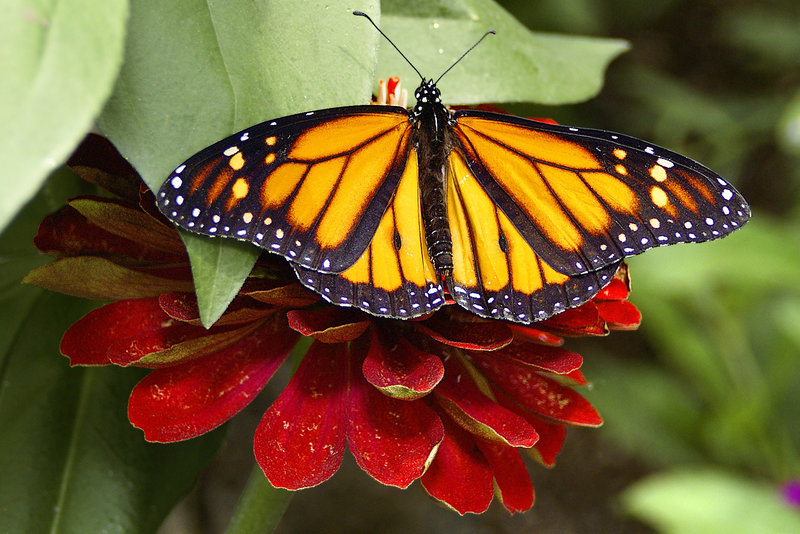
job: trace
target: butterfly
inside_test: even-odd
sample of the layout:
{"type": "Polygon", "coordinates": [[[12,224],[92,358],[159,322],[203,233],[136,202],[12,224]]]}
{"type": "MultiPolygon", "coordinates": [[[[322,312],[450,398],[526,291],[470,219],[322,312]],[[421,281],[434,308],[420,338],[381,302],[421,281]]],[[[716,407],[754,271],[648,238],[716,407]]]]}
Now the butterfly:
{"type": "Polygon", "coordinates": [[[435,81],[421,77],[414,107],[361,105],[311,111],[264,122],[241,131],[206,148],[174,169],[156,196],[161,212],[183,229],[209,236],[222,236],[250,242],[289,260],[300,282],[333,304],[356,307],[376,316],[409,319],[429,314],[446,304],[446,293],[463,308],[480,316],[523,323],[539,321],[586,302],[610,282],[623,259],[656,246],[721,238],[743,225],[750,217],[750,207],[732,185],[709,169],[681,155],[633,137],[600,130],[554,125],[488,111],[447,109],[435,81]]]}

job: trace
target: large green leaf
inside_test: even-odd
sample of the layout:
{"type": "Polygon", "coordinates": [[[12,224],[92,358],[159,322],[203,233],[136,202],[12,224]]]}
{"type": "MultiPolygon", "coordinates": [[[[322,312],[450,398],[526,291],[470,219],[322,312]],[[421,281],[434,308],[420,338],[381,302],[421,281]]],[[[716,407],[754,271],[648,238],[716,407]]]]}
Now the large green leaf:
{"type": "Polygon", "coordinates": [[[128,423],[126,409],[128,394],[143,373],[135,369],[100,368],[88,369],[70,368],[67,360],[59,354],[58,344],[63,331],[94,304],[18,283],[27,270],[49,260],[34,251],[31,239],[42,216],[63,203],[64,197],[81,191],[80,181],[64,171],[31,202],[0,238],[0,435],[0,531],[33,533],[86,532],[154,532],[165,516],[191,486],[198,473],[218,449],[222,437],[220,431],[182,444],[168,446],[145,443],[142,434],[128,423]]]}
{"type": "MultiPolygon", "coordinates": [[[[273,2],[184,0],[169,2],[144,0],[133,4],[129,29],[126,61],[114,93],[99,122],[103,131],[133,164],[150,187],[157,190],[171,169],[195,152],[237,130],[268,119],[305,110],[368,102],[376,59],[377,32],[360,23],[351,14],[355,8],[377,16],[376,0],[317,2],[293,1],[273,2]]],[[[222,314],[250,270],[260,251],[254,247],[241,247],[226,240],[191,239],[190,254],[203,324],[210,325],[222,314]]]]}
{"type": "Polygon", "coordinates": [[[642,481],[627,490],[623,497],[624,507],[638,518],[652,525],[660,532],[676,534],[767,534],[800,532],[800,515],[782,502],[777,488],[722,472],[692,469],[656,475],[642,481]]]}
{"type": "MultiPolygon", "coordinates": [[[[498,34],[489,37],[443,78],[439,86],[446,104],[471,104],[493,102],[530,102],[550,104],[561,104],[582,101],[594,96],[601,88],[605,69],[610,61],[627,49],[627,44],[620,40],[592,38],[531,32],[502,8],[490,0],[459,0],[432,2],[425,0],[383,0],[381,27],[424,76],[436,78],[488,30],[494,29],[498,34]]],[[[400,76],[412,90],[420,78],[389,44],[382,40],[380,45],[378,77],[400,76]]]]}
{"type": "Polygon", "coordinates": [[[0,230],[6,226],[25,202],[31,199],[53,169],[61,164],[87,132],[109,95],[122,62],[124,36],[128,7],[126,0],[109,0],[101,2],[90,0],[11,0],[3,2],[0,20],[0,64],[3,70],[0,85],[0,124],[4,125],[0,138],[0,180],[0,230]]]}

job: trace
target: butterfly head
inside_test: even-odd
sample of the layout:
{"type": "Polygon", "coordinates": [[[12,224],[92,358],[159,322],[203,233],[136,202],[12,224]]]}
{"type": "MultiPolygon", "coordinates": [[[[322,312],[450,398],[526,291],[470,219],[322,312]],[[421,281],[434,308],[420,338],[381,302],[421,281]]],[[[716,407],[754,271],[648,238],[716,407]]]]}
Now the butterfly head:
{"type": "Polygon", "coordinates": [[[418,116],[423,113],[424,108],[429,108],[433,105],[441,105],[441,95],[440,91],[433,80],[425,80],[424,78],[422,82],[415,92],[416,104],[413,110],[414,114],[418,116]]]}

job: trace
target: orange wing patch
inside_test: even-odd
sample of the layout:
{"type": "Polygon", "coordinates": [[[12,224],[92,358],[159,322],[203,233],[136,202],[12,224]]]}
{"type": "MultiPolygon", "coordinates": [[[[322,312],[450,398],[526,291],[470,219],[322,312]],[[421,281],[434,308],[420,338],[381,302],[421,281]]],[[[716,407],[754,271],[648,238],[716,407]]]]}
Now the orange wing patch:
{"type": "Polygon", "coordinates": [[[375,315],[411,318],[430,313],[444,304],[444,292],[429,256],[425,242],[420,199],[417,156],[412,149],[408,156],[408,161],[393,199],[385,213],[368,247],[351,267],[338,274],[325,274],[294,266],[302,283],[334,304],[356,306],[375,315]]]}
{"type": "Polygon", "coordinates": [[[449,158],[448,181],[448,214],[453,245],[453,270],[450,290],[453,297],[460,305],[482,316],[524,322],[541,320],[588,300],[610,281],[618,263],[593,273],[571,277],[555,270],[537,255],[508,217],[497,207],[470,170],[462,154],[454,149],[449,158]]]}

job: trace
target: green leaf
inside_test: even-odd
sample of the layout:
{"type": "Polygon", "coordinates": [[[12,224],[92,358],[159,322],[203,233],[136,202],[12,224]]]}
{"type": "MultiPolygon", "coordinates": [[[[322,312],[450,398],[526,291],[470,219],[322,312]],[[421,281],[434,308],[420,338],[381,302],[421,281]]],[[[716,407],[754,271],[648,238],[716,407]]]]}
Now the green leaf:
{"type": "MultiPolygon", "coordinates": [[[[446,104],[471,104],[495,102],[530,102],[550,104],[561,104],[583,101],[597,94],[602,86],[604,72],[609,62],[628,48],[627,43],[620,40],[580,37],[532,32],[491,0],[466,0],[432,3],[426,0],[400,1],[382,1],[381,28],[414,64],[423,76],[437,78],[487,31],[493,29],[498,33],[489,37],[443,78],[439,86],[446,104]]],[[[382,78],[399,75],[411,91],[417,85],[419,77],[387,42],[381,40],[377,75],[382,78]]]]}
{"type": "Polygon", "coordinates": [[[3,79],[0,85],[0,124],[5,125],[0,140],[0,185],[4,193],[0,196],[0,229],[4,228],[23,205],[33,197],[52,170],[62,163],[86,133],[111,92],[123,58],[123,46],[128,6],[126,0],[111,0],[100,2],[89,0],[36,1],[31,0],[12,0],[4,2],[0,19],[0,62],[3,79]]]}
{"type": "Polygon", "coordinates": [[[765,534],[800,532],[800,515],[782,502],[779,490],[771,486],[723,472],[688,470],[655,475],[636,484],[623,493],[623,503],[628,512],[653,526],[660,532],[675,534],[765,534]]]}
{"type": "Polygon", "coordinates": [[[73,369],[59,352],[58,343],[65,329],[95,304],[18,283],[27,270],[49,260],[34,250],[31,240],[40,219],[85,185],[67,171],[62,172],[30,203],[0,238],[0,255],[3,259],[0,274],[0,433],[0,532],[154,532],[171,508],[189,491],[198,473],[218,450],[222,437],[221,431],[178,445],[146,444],[141,433],[129,425],[126,410],[127,398],[133,385],[144,375],[140,370],[111,368],[73,369]]]}
{"type": "MultiPolygon", "coordinates": [[[[378,2],[371,0],[320,2],[293,1],[254,3],[246,0],[220,1],[185,0],[170,2],[146,0],[132,4],[126,60],[116,89],[99,121],[101,129],[133,164],[150,187],[156,191],[172,169],[200,149],[243,128],[276,117],[307,110],[369,102],[376,58],[377,33],[351,14],[355,8],[376,16],[378,2]]],[[[227,240],[193,240],[189,251],[203,322],[207,327],[219,317],[249,272],[259,252],[255,247],[244,248],[227,240]]]]}
{"type": "Polygon", "coordinates": [[[206,328],[210,328],[226,310],[229,304],[237,294],[261,253],[259,249],[249,243],[227,240],[210,238],[185,232],[180,232],[191,261],[192,273],[201,321],[206,328]]]}

